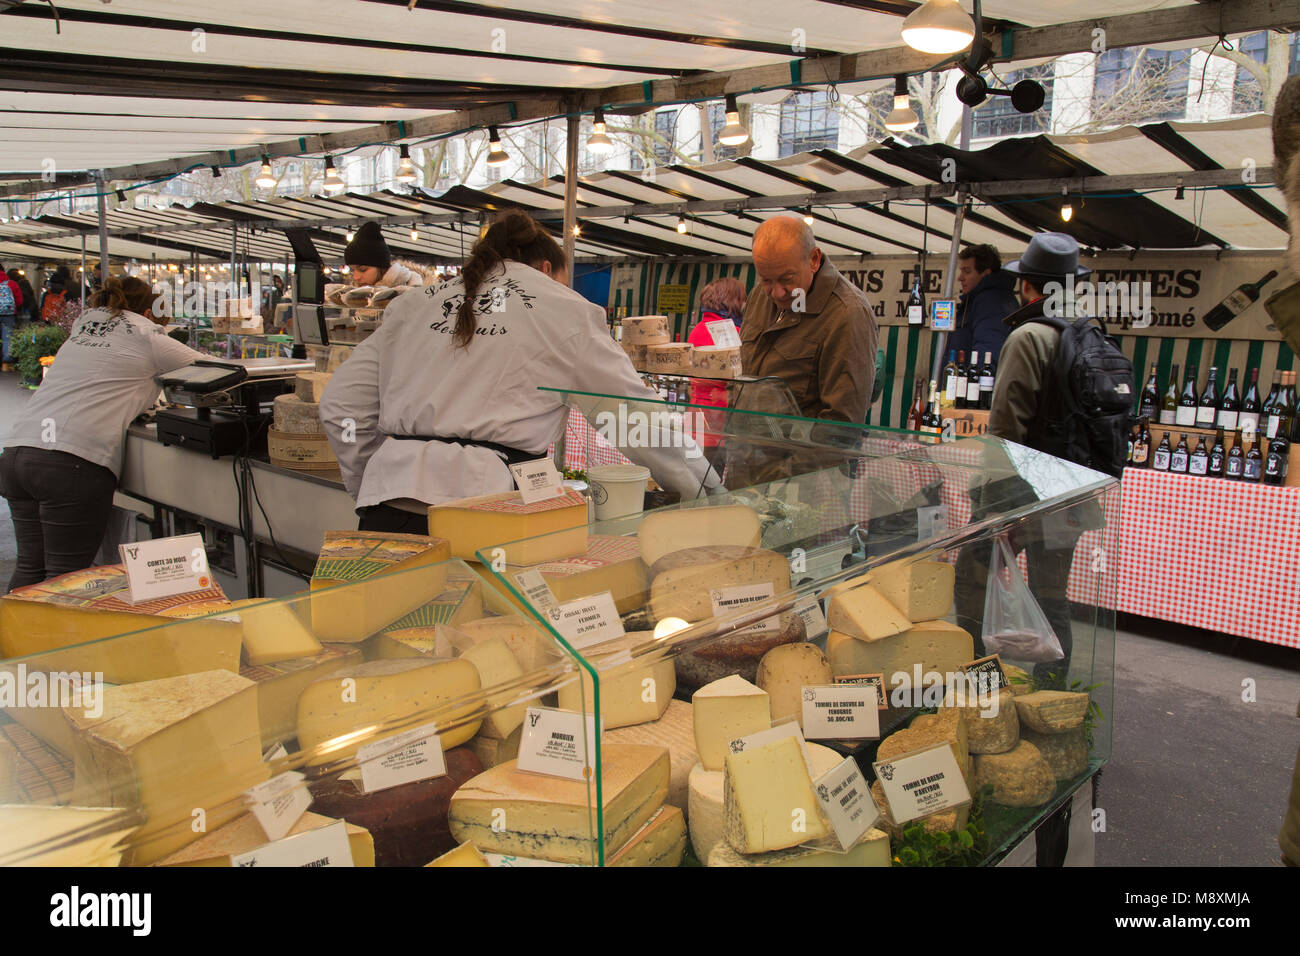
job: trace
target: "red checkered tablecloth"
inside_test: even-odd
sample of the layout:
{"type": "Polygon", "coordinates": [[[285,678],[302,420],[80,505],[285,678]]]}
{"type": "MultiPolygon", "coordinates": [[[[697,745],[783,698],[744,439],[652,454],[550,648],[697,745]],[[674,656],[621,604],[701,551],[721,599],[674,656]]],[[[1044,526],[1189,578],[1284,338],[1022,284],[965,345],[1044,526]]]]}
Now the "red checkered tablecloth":
{"type": "Polygon", "coordinates": [[[1127,469],[1123,479],[1123,502],[1120,526],[1119,610],[1287,646],[1300,648],[1300,488],[1285,488],[1164,473],[1143,469],[1127,469]]]}

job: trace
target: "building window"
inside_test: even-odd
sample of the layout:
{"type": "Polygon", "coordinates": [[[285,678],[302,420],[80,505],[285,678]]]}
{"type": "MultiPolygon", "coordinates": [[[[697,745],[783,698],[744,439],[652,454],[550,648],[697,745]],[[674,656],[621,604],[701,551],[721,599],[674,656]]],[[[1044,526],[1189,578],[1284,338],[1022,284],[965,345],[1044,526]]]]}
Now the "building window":
{"type": "MultiPolygon", "coordinates": [[[[1232,113],[1246,113],[1259,111],[1264,108],[1262,91],[1257,78],[1251,71],[1243,66],[1236,66],[1232,100],[1232,113]]],[[[1242,38],[1238,41],[1237,48],[1242,54],[1263,65],[1267,61],[1268,43],[1267,33],[1262,31],[1242,38]]]]}
{"type": "Polygon", "coordinates": [[[1091,107],[1094,126],[1111,126],[1124,124],[1182,119],[1186,113],[1188,80],[1191,50],[1161,51],[1144,48],[1107,49],[1098,59],[1091,107]]]}
{"type": "Polygon", "coordinates": [[[1035,80],[1044,87],[1045,97],[1043,106],[1037,111],[1027,114],[1016,111],[1009,96],[990,96],[972,112],[972,138],[998,138],[1011,136],[1034,135],[1049,130],[1052,107],[1054,68],[1050,62],[1021,70],[1007,72],[1001,76],[1002,83],[1009,89],[1022,80],[1035,80]]]}
{"type": "Polygon", "coordinates": [[[654,115],[654,128],[656,135],[654,143],[654,154],[656,165],[670,165],[675,159],[674,151],[677,120],[680,110],[661,110],[654,115]]]}
{"type": "Polygon", "coordinates": [[[801,152],[818,149],[835,149],[839,144],[839,114],[830,102],[825,90],[805,93],[793,93],[780,106],[779,157],[785,157],[801,152]]]}

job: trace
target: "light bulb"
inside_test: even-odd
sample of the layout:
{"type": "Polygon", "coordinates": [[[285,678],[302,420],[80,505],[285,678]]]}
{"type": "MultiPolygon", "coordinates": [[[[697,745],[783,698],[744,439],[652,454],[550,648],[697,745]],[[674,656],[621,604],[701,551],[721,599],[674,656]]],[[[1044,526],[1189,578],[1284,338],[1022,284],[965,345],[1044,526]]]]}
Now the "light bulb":
{"type": "Polygon", "coordinates": [[[262,161],[259,172],[255,180],[255,185],[261,188],[273,188],[277,185],[273,174],[268,155],[263,154],[262,161]]]}
{"type": "Polygon", "coordinates": [[[956,0],[928,0],[906,17],[901,28],[902,39],[909,46],[918,51],[931,54],[950,54],[969,48],[974,38],[974,23],[956,0]]]}
{"type": "Polygon", "coordinates": [[[418,177],[415,167],[409,155],[409,147],[405,144],[400,145],[400,157],[395,178],[398,182],[405,183],[413,183],[417,181],[418,177]]]}
{"type": "Polygon", "coordinates": [[[349,228],[346,233],[346,241],[350,244],[354,239],[355,235],[355,231],[349,228]]]}
{"type": "Polygon", "coordinates": [[[613,144],[606,134],[606,125],[602,110],[598,108],[594,111],[593,122],[593,131],[587,142],[587,149],[592,152],[599,153],[609,153],[613,148],[613,144]]]}
{"type": "Polygon", "coordinates": [[[580,236],[581,232],[581,228],[580,224],[575,222],[574,226],[572,228],[572,233],[574,237],[580,236]]]}
{"type": "Polygon", "coordinates": [[[502,148],[498,128],[494,125],[489,127],[489,152],[486,159],[487,166],[499,166],[509,162],[509,154],[502,148]]]}
{"type": "Polygon", "coordinates": [[[346,185],[342,179],[336,167],[332,156],[326,155],[325,162],[324,187],[327,192],[335,192],[345,189],[346,185]]]}
{"type": "Polygon", "coordinates": [[[808,226],[812,226],[814,223],[814,218],[811,212],[811,207],[805,207],[803,220],[808,226]]]}
{"type": "Polygon", "coordinates": [[[718,142],[723,145],[736,146],[743,144],[749,139],[749,131],[740,123],[740,119],[737,101],[735,94],[727,94],[725,98],[725,124],[718,136],[718,142]]]}
{"type": "Polygon", "coordinates": [[[653,640],[662,640],[677,632],[687,628],[691,625],[682,618],[674,617],[665,617],[656,623],[653,633],[653,640]]]}
{"type": "Polygon", "coordinates": [[[680,215],[676,227],[676,231],[680,234],[685,235],[688,230],[688,226],[687,221],[684,216],[680,215]]]}
{"type": "Polygon", "coordinates": [[[916,113],[911,109],[906,76],[902,74],[895,79],[894,108],[885,119],[886,129],[895,132],[905,132],[916,128],[919,124],[919,119],[916,113]]]}
{"type": "Polygon", "coordinates": [[[410,231],[410,239],[413,241],[418,241],[420,238],[420,233],[417,227],[413,227],[410,231]]]}
{"type": "Polygon", "coordinates": [[[1063,221],[1068,222],[1072,219],[1073,213],[1073,207],[1068,201],[1063,203],[1060,209],[1060,216],[1063,221]]]}

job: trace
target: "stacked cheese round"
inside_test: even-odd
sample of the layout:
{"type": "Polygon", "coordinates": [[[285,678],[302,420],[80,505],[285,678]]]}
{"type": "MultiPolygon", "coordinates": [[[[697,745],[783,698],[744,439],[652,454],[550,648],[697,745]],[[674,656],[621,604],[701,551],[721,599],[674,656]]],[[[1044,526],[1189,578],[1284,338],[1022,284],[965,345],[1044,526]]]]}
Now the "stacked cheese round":
{"type": "Polygon", "coordinates": [[[298,394],[288,393],[276,397],[274,401],[273,424],[268,433],[268,455],[272,463],[302,470],[337,468],[337,461],[329,444],[320,419],[318,403],[303,400],[298,394]]]}
{"type": "Polygon", "coordinates": [[[646,370],[647,362],[647,346],[638,344],[630,344],[624,341],[621,346],[636,370],[641,371],[646,370]]]}
{"type": "Polygon", "coordinates": [[[692,357],[693,347],[687,343],[668,343],[647,346],[647,370],[653,373],[664,374],[689,374],[692,370],[692,357]]]}
{"type": "Polygon", "coordinates": [[[708,346],[696,346],[692,356],[694,372],[697,376],[711,378],[733,379],[741,374],[740,347],[708,346]]]}
{"type": "Polygon", "coordinates": [[[654,316],[628,317],[621,320],[622,334],[621,341],[624,346],[631,345],[645,346],[670,343],[671,339],[667,316],[658,315],[654,316]]]}
{"type": "Polygon", "coordinates": [[[286,393],[275,398],[274,406],[273,429],[288,434],[323,434],[324,430],[319,417],[319,403],[305,401],[295,393],[286,393]]]}

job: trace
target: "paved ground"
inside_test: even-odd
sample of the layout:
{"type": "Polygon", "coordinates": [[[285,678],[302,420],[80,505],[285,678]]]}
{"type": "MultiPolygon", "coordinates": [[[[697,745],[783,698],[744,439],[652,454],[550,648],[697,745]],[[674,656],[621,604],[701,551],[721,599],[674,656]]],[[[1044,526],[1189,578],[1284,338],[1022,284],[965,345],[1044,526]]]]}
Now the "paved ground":
{"type": "MultiPolygon", "coordinates": [[[[1277,836],[1300,740],[1300,720],[1295,716],[1300,697],[1300,651],[1125,615],[1117,641],[1113,756],[1100,781],[1099,806],[1106,811],[1107,831],[1098,834],[1097,863],[1108,866],[1149,865],[1184,866],[1278,865],[1277,836]],[[1243,680],[1254,680],[1255,702],[1243,702],[1243,680]]],[[[17,387],[15,374],[0,374],[0,441],[30,393],[17,387]]],[[[7,507],[0,497],[0,588],[12,573],[16,551],[7,507]]]]}

